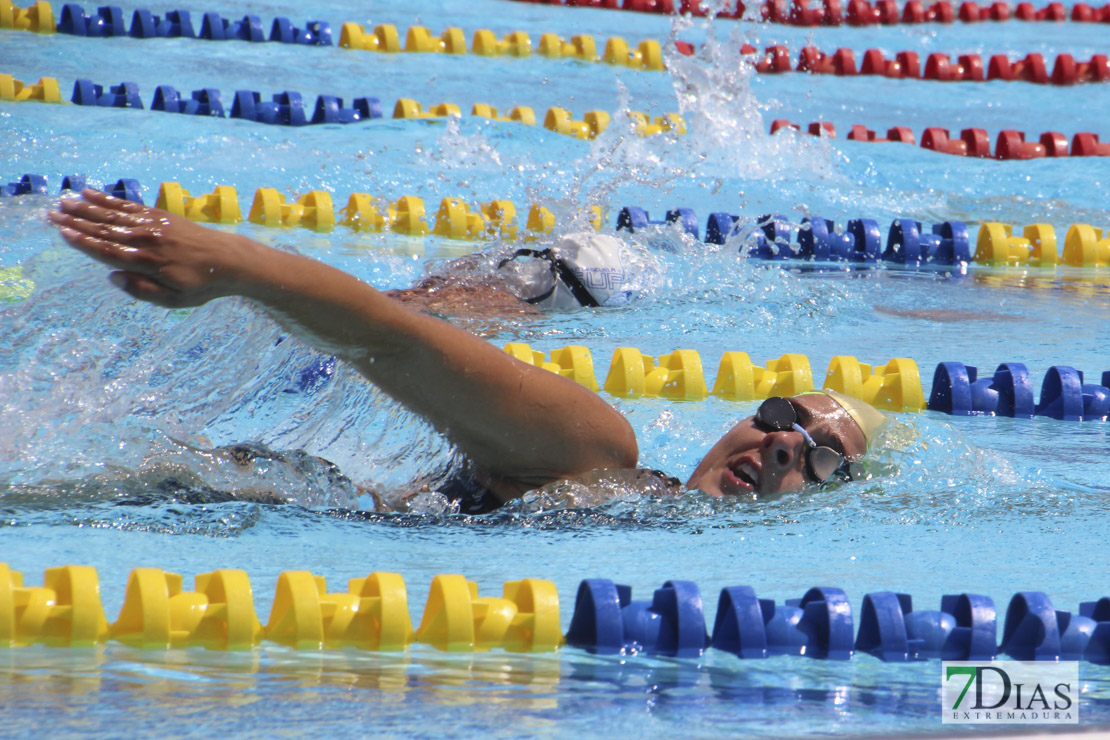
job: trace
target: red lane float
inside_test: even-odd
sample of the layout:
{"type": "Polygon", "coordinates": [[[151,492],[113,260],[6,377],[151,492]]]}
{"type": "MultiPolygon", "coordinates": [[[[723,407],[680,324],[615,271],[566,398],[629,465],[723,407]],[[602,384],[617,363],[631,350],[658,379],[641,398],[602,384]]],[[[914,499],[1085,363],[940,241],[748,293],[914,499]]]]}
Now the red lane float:
{"type": "Polygon", "coordinates": [[[1110,156],[1110,142],[1104,143],[1100,143],[1098,134],[1084,132],[1075,135],[1072,145],[1072,156],[1110,156]]]}
{"type": "MultiPolygon", "coordinates": [[[[892,59],[887,59],[881,50],[872,48],[865,51],[857,67],[854,50],[841,47],[830,54],[811,46],[802,47],[794,64],[786,45],[768,46],[761,54],[756,47],[746,43],[741,46],[742,54],[755,56],[754,65],[759,73],[784,73],[792,71],[843,76],[868,75],[953,82],[1016,81],[1063,86],[1078,84],[1110,81],[1110,60],[1106,54],[1095,54],[1087,62],[1078,62],[1071,54],[1061,54],[1056,57],[1050,74],[1042,53],[1031,53],[1016,61],[1011,61],[1005,54],[995,54],[990,57],[985,67],[979,54],[959,54],[954,63],[949,54],[935,52],[928,55],[922,68],[917,52],[901,51],[892,59]]],[[[681,53],[693,54],[695,50],[690,44],[684,44],[681,53]]]]}
{"type": "MultiPolygon", "coordinates": [[[[1064,134],[1057,132],[1043,132],[1037,141],[1027,140],[1024,132],[1008,129],[999,132],[992,152],[989,135],[984,129],[972,128],[963,129],[958,136],[953,136],[947,128],[929,127],[922,133],[921,148],[952,155],[1007,160],[1023,160],[1048,157],[1069,157],[1068,140],[1064,134]]],[[[908,127],[898,126],[888,129],[885,137],[879,137],[876,132],[860,124],[853,124],[847,137],[847,140],[869,142],[898,142],[912,145],[916,143],[915,135],[908,127]]],[[[1070,156],[1110,156],[1110,142],[1100,142],[1098,134],[1082,131],[1073,137],[1070,156]]],[[[830,121],[808,123],[804,133],[829,138],[836,138],[836,129],[830,121]]],[[[770,128],[771,135],[788,128],[802,133],[802,127],[786,119],[775,119],[770,128]]]]}
{"type": "Polygon", "coordinates": [[[981,129],[964,129],[961,133],[959,138],[951,139],[948,130],[938,127],[928,127],[922,134],[922,148],[954,155],[989,158],[991,156],[989,139],[985,131],[981,129]]]}
{"type": "Polygon", "coordinates": [[[853,124],[847,138],[850,140],[872,142],[894,142],[907,143],[912,145],[916,143],[913,132],[908,127],[898,126],[888,129],[886,138],[879,138],[874,131],[860,124],[853,124]]]}
{"type": "MultiPolygon", "coordinates": [[[[974,23],[986,21],[1002,22],[1010,20],[1060,22],[1066,21],[1110,23],[1110,4],[1095,8],[1085,3],[1074,4],[1070,13],[1061,2],[1051,2],[1039,9],[1030,2],[1020,2],[1012,11],[1008,4],[999,0],[982,6],[971,0],[964,0],[955,7],[949,0],[941,0],[927,4],[919,0],[906,0],[900,10],[896,0],[810,0],[765,0],[758,7],[758,18],[772,23],[805,27],[850,25],[857,26],[935,23],[974,23]]],[[[710,13],[700,0],[516,0],[544,4],[599,8],[661,14],[687,14],[702,18],[710,13]]],[[[737,3],[736,9],[717,12],[717,18],[742,19],[746,9],[744,3],[737,3]]]]}

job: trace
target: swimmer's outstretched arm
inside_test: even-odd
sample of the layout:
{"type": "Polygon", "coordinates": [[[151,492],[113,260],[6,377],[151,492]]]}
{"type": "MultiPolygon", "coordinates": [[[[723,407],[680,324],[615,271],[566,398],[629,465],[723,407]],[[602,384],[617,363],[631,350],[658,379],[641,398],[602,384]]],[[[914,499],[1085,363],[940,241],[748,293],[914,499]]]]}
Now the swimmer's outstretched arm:
{"type": "Polygon", "coordinates": [[[595,394],[568,379],[521,362],[471,334],[438,319],[409,310],[353,276],[315,260],[266,247],[243,236],[216,231],[159,210],[86,189],[80,199],[67,199],[49,216],[69,244],[114,269],[109,279],[135,298],[166,307],[196,306],[223,296],[243,296],[263,305],[276,320],[319,350],[340,356],[383,390],[432,423],[494,479],[491,490],[508,499],[544,483],[599,468],[634,468],[638,453],[634,432],[624,417],[595,394]]]}

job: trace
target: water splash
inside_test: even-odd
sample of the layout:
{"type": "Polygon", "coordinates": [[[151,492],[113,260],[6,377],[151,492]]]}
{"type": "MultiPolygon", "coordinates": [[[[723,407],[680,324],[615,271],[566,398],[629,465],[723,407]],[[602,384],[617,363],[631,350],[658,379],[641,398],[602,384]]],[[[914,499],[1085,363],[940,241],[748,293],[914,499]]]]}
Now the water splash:
{"type": "Polygon", "coordinates": [[[124,498],[193,496],[292,502],[307,506],[357,505],[360,495],[348,477],[330,473],[334,461],[354,479],[372,485],[399,485],[415,476],[426,461],[446,456],[450,448],[421,421],[383,396],[356,373],[283,335],[275,324],[244,301],[229,298],[192,310],[168,311],[131,300],[108,285],[101,271],[69,250],[51,249],[28,261],[27,270],[39,287],[29,299],[0,309],[0,320],[7,328],[0,340],[0,413],[9,423],[0,426],[0,482],[6,497],[25,498],[36,491],[47,499],[60,496],[124,498]],[[256,441],[281,452],[251,455],[250,465],[227,451],[227,446],[256,441]]]}
{"type": "MultiPolygon", "coordinates": [[[[696,20],[674,17],[670,36],[664,43],[670,94],[635,95],[617,72],[612,84],[615,101],[608,129],[592,141],[583,155],[579,143],[542,130],[520,131],[520,125],[451,119],[429,148],[417,143],[417,156],[437,172],[435,177],[457,192],[481,199],[487,195],[484,173],[510,180],[511,193],[523,193],[527,202],[540,202],[553,211],[562,233],[586,228],[590,206],[600,206],[605,213],[613,214],[630,191],[653,193],[654,200],[673,191],[695,189],[726,202],[730,212],[743,212],[748,205],[750,188],[796,190],[792,183],[804,180],[803,192],[822,195],[848,183],[841,171],[844,158],[824,140],[813,137],[768,134],[763,115],[778,104],[774,99],[760,100],[754,88],[752,59],[741,54],[747,25],[729,23],[727,40],[717,39],[717,26],[711,18],[696,20]],[[630,110],[657,115],[677,111],[686,121],[687,135],[665,134],[648,137],[636,135],[630,110]],[[705,37],[694,57],[674,52],[674,40],[693,29],[705,37]],[[543,140],[544,144],[521,151],[504,144],[509,125],[513,136],[543,140]]],[[[807,196],[795,192],[791,205],[806,209],[807,196]]]]}

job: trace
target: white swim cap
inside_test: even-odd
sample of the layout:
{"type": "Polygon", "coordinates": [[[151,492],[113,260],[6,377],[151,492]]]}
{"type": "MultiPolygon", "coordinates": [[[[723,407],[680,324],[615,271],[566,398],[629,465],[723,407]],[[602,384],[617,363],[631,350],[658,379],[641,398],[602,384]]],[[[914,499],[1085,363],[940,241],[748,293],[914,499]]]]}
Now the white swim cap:
{"type": "Polygon", "coordinates": [[[511,257],[501,262],[498,269],[510,284],[510,288],[523,300],[533,304],[558,308],[611,305],[627,302],[633,291],[633,260],[630,248],[616,237],[592,232],[582,232],[564,236],[551,247],[544,250],[519,249],[511,257]]]}

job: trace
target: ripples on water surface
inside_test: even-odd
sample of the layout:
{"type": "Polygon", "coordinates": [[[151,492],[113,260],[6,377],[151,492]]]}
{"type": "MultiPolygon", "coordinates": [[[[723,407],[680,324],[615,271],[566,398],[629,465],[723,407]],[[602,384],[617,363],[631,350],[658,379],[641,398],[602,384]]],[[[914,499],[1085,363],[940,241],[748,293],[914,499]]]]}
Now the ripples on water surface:
{"type": "MultiPolygon", "coordinates": [[[[1063,610],[1104,594],[1107,425],[899,414],[869,463],[870,480],[761,502],[627,497],[592,505],[564,490],[545,491],[481,518],[453,514],[431,496],[404,514],[375,514],[361,486],[389,493],[450,459],[452,452],[422,423],[348,370],[286,336],[247,304],[229,299],[195,310],[169,312],[131,302],[109,288],[101,271],[64,248],[43,221],[52,198],[0,200],[0,528],[5,560],[36,584],[40,569],[70,561],[98,566],[108,619],[117,614],[130,568],[153,565],[187,575],[227,566],[248,569],[263,619],[280,570],[308,568],[336,587],[375,568],[404,573],[415,612],[436,572],[464,572],[490,594],[505,580],[528,576],[552,578],[562,594],[564,626],[579,579],[599,575],[630,584],[642,599],[669,577],[698,581],[711,617],[720,587],[746,583],[779,602],[818,584],[841,585],[858,605],[867,591],[905,590],[927,609],[952,590],[991,594],[1001,607],[1017,589],[1045,589],[1063,610]]],[[[441,199],[542,201],[569,225],[590,205],[603,205],[610,225],[621,205],[640,204],[657,217],[675,205],[710,212],[804,216],[987,220],[1107,223],[1108,182],[1100,159],[993,162],[944,157],[913,148],[764,134],[771,119],[833,120],[843,136],[849,126],[933,125],[1108,132],[1094,89],[749,75],[738,70],[738,44],[816,41],[818,47],[987,53],[1069,52],[1082,59],[1103,50],[1098,27],[1040,24],[809,30],[697,22],[484,0],[442,12],[431,4],[334,5],[320,14],[337,29],[344,20],[529,31],[683,39],[709,43],[697,59],[673,59],[671,75],[636,73],[570,61],[386,56],[269,45],[82,39],[4,32],[7,71],[19,78],[91,76],[101,84],[135,79],[147,100],[157,84],[345,95],[489,104],[684,113],[689,136],[639,140],[617,125],[594,143],[576,142],[539,129],[472,119],[281,130],[235,121],[171,118],[159,113],[6,104],[0,107],[6,182],[26,172],[85,173],[95,183],[136,176],[152,201],[157,182],[178,180],[195,194],[232,183],[245,206],[256,187],[273,186],[289,195],[324,187],[342,204],[351,191],[441,199]],[[134,65],[137,51],[158,63],[134,65]]],[[[180,651],[150,654],[113,646],[99,651],[19,650],[0,656],[3,691],[28,719],[71,706],[63,731],[111,734],[125,705],[137,726],[176,732],[185,717],[202,733],[317,727],[323,715],[337,733],[410,730],[417,715],[425,728],[595,734],[604,723],[638,734],[719,734],[726,726],[765,735],[936,730],[936,663],[891,667],[863,657],[841,666],[781,658],[757,664],[712,654],[700,661],[606,660],[567,650],[559,657],[441,655],[419,647],[402,656],[297,653],[270,646],[246,656],[180,651]]],[[[629,344],[655,354],[681,347],[699,350],[711,379],[722,351],[744,350],[760,363],[789,351],[807,353],[818,381],[834,354],[853,354],[868,363],[913,356],[928,382],[936,362],[960,359],[988,371],[1002,361],[1024,361],[1038,382],[1049,364],[1073,364],[1094,378],[1110,367],[1105,276],[1075,270],[864,271],[767,268],[738,256],[739,240],[716,248],[658,228],[634,237],[649,270],[639,299],[625,307],[466,322],[496,343],[523,340],[542,350],[585,343],[603,380],[613,348],[629,344]]],[[[382,288],[403,287],[426,273],[449,270],[473,245],[338,231],[329,236],[241,225],[238,232],[326,260],[382,288]]],[[[643,463],[683,478],[717,437],[756,405],[614,400],[638,430],[643,463]]],[[[1107,720],[1105,671],[1083,666],[1089,719],[1107,720]]],[[[302,20],[303,8],[277,5],[250,11],[302,20]]],[[[212,2],[204,7],[237,18],[242,7],[212,2]]],[[[492,261],[511,247],[483,246],[492,261]]]]}

